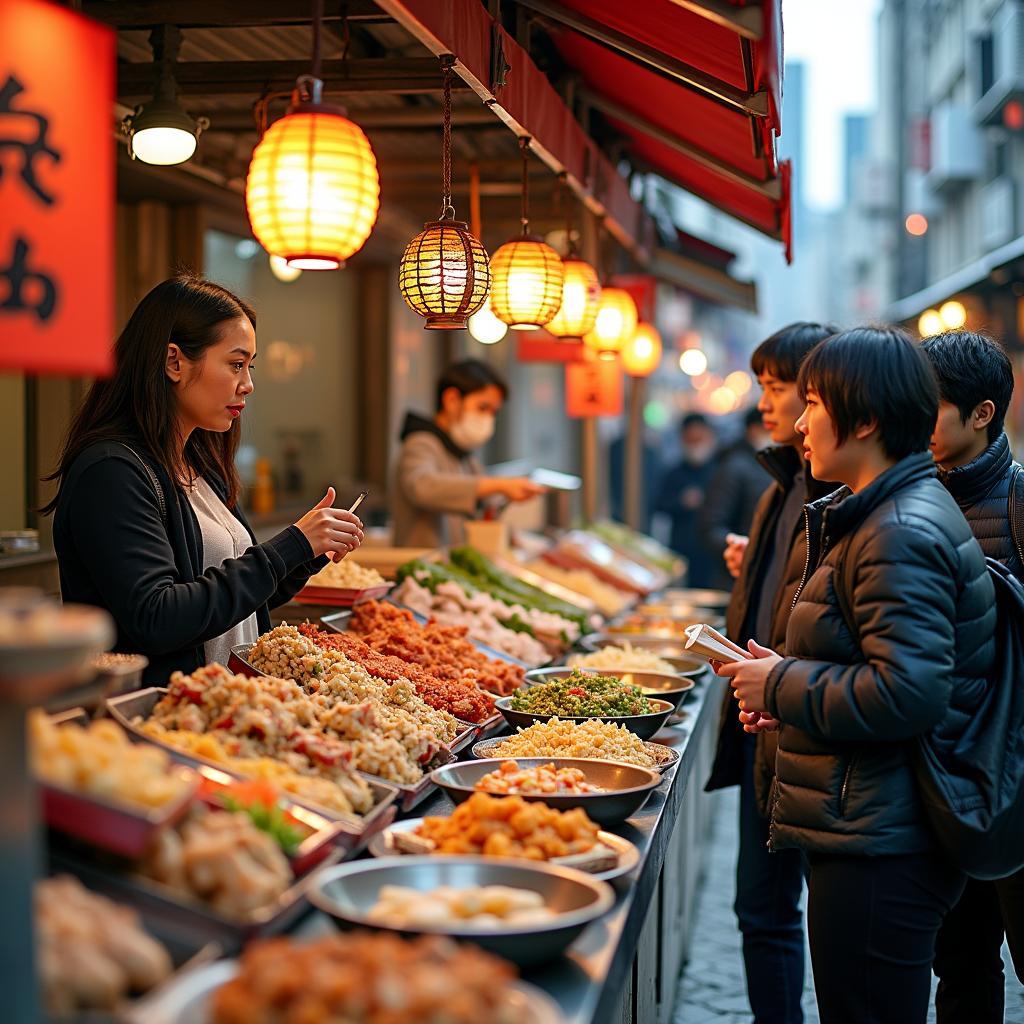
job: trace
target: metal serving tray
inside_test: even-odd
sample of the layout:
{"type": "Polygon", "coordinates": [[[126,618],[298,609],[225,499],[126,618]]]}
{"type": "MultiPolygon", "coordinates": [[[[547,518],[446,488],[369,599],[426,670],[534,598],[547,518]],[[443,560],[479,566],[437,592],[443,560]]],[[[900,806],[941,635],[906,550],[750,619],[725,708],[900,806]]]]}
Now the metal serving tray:
{"type": "MultiPolygon", "coordinates": [[[[386,826],[395,815],[394,805],[401,787],[372,776],[364,775],[370,785],[374,798],[374,807],[362,818],[343,814],[320,806],[312,802],[288,796],[297,806],[306,807],[327,819],[340,825],[334,844],[351,854],[362,848],[373,834],[386,826]]],[[[149,743],[164,748],[177,762],[195,767],[207,766],[234,778],[245,778],[243,774],[233,770],[228,766],[197,756],[164,743],[141,730],[133,723],[136,718],[149,718],[155,705],[167,692],[166,688],[151,688],[107,700],[108,713],[137,742],[149,743]]]]}
{"type": "Polygon", "coordinates": [[[315,883],[320,872],[340,861],[345,853],[337,848],[317,867],[294,880],[292,885],[276,899],[246,917],[230,917],[199,901],[158,882],[133,873],[131,863],[117,860],[104,861],[91,857],[71,845],[51,844],[48,852],[51,871],[74,874],[89,888],[138,910],[145,921],[157,922],[157,931],[183,941],[216,942],[228,952],[236,950],[253,938],[278,934],[290,928],[309,908],[307,892],[310,885],[315,883]]]}
{"type": "MultiPolygon", "coordinates": [[[[461,751],[476,739],[480,738],[482,725],[493,726],[495,716],[491,716],[482,723],[474,723],[456,719],[458,723],[462,727],[450,743],[441,745],[443,749],[455,754],[461,751]]],[[[253,667],[247,660],[249,645],[241,645],[231,649],[227,668],[239,674],[255,677],[267,674],[253,667]]],[[[431,759],[439,763],[447,763],[442,752],[431,759]]],[[[402,788],[398,783],[387,783],[402,788]]],[[[379,778],[375,776],[368,777],[379,778]]]]}
{"type": "Polygon", "coordinates": [[[145,1014],[146,1007],[165,998],[191,973],[213,963],[225,953],[221,944],[176,934],[170,935],[163,932],[160,921],[142,913],[142,924],[147,933],[161,942],[169,953],[174,970],[168,978],[145,994],[128,999],[114,1011],[114,1017],[106,1010],[87,1010],[79,1011],[70,1016],[53,1017],[44,1013],[42,1017],[42,1024],[112,1024],[113,1020],[137,1019],[142,1020],[146,1017],[134,1018],[134,1014],[145,1014]]]}
{"type": "MultiPolygon", "coordinates": [[[[181,819],[195,798],[199,785],[199,777],[191,768],[178,764],[171,764],[171,771],[186,783],[181,796],[162,807],[152,808],[104,799],[86,792],[67,788],[41,778],[37,780],[42,797],[44,822],[51,828],[122,856],[137,857],[144,853],[157,830],[174,824],[181,819]]],[[[73,724],[87,726],[90,720],[84,708],[74,708],[52,716],[51,721],[58,726],[73,724]]]]}
{"type": "MultiPolygon", "coordinates": [[[[483,739],[496,734],[503,727],[504,721],[500,713],[496,713],[479,723],[464,723],[476,729],[475,735],[467,739],[460,736],[449,746],[453,752],[459,752],[474,739],[483,739]]],[[[339,633],[353,632],[349,629],[351,611],[321,617],[320,622],[328,630],[339,633]]],[[[476,649],[489,658],[527,670],[528,666],[523,662],[498,652],[467,637],[476,649]]],[[[410,609],[404,609],[411,611],[416,621],[422,625],[427,621],[422,615],[410,609]]],[[[496,694],[483,690],[487,695],[497,698],[496,694]]]]}

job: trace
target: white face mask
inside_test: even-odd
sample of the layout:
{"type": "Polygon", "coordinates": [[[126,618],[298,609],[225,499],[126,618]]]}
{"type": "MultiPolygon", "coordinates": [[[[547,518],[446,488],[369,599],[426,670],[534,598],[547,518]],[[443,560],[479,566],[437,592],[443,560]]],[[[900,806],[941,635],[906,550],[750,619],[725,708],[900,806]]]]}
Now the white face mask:
{"type": "Polygon", "coordinates": [[[465,451],[474,451],[484,446],[493,436],[495,429],[495,418],[493,414],[468,412],[451,426],[448,432],[452,440],[457,446],[465,451]]]}

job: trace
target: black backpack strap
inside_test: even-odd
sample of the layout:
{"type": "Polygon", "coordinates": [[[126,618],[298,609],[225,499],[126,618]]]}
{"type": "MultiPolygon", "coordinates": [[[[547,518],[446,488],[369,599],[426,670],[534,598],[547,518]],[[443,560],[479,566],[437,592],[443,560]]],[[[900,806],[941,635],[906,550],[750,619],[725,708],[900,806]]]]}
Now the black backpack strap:
{"type": "Polygon", "coordinates": [[[155,492],[161,519],[166,524],[167,522],[167,510],[164,491],[158,477],[150,465],[136,452],[128,445],[123,442],[120,443],[130,452],[143,468],[155,492]]]}
{"type": "Polygon", "coordinates": [[[1010,483],[1008,502],[1008,512],[1010,535],[1017,553],[1020,565],[1024,568],[1024,468],[1018,463],[1014,468],[1010,483]]]}

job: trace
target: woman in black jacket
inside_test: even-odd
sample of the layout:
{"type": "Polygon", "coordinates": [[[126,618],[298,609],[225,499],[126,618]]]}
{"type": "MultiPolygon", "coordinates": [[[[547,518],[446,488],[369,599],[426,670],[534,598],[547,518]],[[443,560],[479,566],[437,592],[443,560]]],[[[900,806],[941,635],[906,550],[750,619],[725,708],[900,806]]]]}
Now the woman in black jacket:
{"type": "Polygon", "coordinates": [[[994,658],[995,597],[980,548],[955,503],[938,480],[928,449],[938,409],[937,385],[922,352],[900,331],[863,328],[822,341],[803,364],[798,382],[807,404],[798,426],[814,477],[841,481],[845,488],[805,507],[808,562],[787,628],[785,659],[752,643],[753,660],[719,670],[731,678],[747,729],[781,728],[769,832],[773,849],[800,847],[810,859],[808,919],[816,990],[822,1022],[923,1024],[927,1015],[935,937],[944,915],[959,897],[965,878],[935,847],[916,782],[913,765],[917,738],[931,733],[939,745],[958,736],[981,699],[994,658]]]}
{"type": "Polygon", "coordinates": [[[255,315],[250,307],[222,287],[198,277],[182,275],[158,284],[137,306],[116,344],[114,376],[94,383],[73,422],[54,478],[60,482],[57,496],[45,511],[55,511],[54,536],[63,599],[107,608],[117,624],[117,650],[142,653],[150,659],[145,681],[164,684],[172,670],[189,671],[211,660],[225,661],[230,645],[250,642],[270,625],[269,607],[288,601],[328,559],[346,555],[362,542],[361,522],[349,512],[331,508],[334,490],[297,522],[267,542],[258,545],[238,503],[240,485],[234,464],[243,407],[254,388],[251,373],[256,352],[255,315]]]}

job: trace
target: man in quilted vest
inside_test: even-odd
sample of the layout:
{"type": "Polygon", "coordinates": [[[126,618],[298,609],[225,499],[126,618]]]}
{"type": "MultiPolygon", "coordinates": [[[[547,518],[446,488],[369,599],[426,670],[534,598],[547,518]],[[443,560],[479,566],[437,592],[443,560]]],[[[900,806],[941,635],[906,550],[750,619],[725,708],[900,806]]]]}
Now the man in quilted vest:
{"type": "MultiPolygon", "coordinates": [[[[922,346],[934,368],[940,392],[940,410],[931,446],[941,479],[962,511],[985,554],[1004,564],[1024,583],[1024,473],[1012,457],[1003,425],[1014,387],[1012,364],[998,342],[974,332],[952,332],[926,339],[922,346]]],[[[998,1024],[1003,1021],[1005,988],[1001,947],[1006,934],[1018,978],[1024,983],[1024,871],[998,881],[969,880],[961,900],[948,915],[937,939],[934,969],[940,980],[936,997],[938,1024],[998,1024]]]]}

